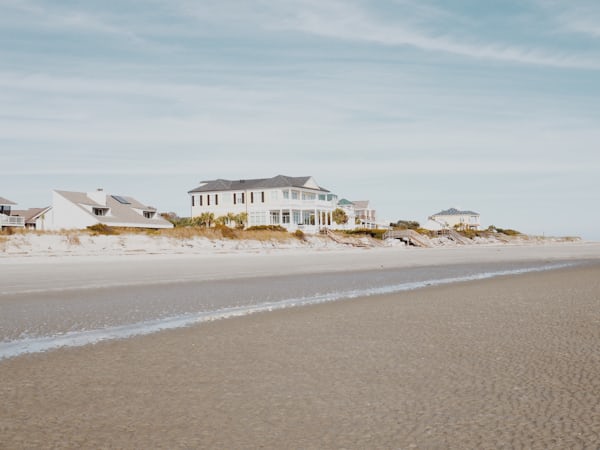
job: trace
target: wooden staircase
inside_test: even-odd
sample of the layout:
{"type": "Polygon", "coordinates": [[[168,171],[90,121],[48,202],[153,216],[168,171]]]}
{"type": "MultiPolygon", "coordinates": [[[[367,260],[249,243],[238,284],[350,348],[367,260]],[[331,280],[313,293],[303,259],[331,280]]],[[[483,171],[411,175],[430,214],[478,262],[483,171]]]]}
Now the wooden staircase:
{"type": "Polygon", "coordinates": [[[384,239],[398,239],[409,244],[414,246],[427,248],[431,248],[432,246],[428,239],[424,236],[420,234],[413,230],[389,230],[383,235],[384,239]]]}

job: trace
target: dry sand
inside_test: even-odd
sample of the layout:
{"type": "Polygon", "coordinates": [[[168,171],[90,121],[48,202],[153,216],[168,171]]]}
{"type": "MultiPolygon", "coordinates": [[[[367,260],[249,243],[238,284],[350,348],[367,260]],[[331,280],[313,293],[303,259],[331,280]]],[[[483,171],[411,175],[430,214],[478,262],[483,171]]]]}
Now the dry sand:
{"type": "Polygon", "coordinates": [[[417,291],[298,308],[231,319],[131,339],[14,358],[0,362],[0,447],[5,448],[466,448],[599,448],[600,440],[600,264],[430,288],[417,291]]]}

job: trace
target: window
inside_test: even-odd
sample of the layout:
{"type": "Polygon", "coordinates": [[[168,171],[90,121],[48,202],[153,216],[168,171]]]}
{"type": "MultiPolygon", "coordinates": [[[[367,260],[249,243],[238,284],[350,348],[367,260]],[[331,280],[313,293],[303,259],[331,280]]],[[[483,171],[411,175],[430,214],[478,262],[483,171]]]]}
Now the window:
{"type": "Polygon", "coordinates": [[[199,204],[198,202],[199,206],[201,206],[203,205],[203,196],[201,195],[198,196],[199,204]]]}
{"type": "Polygon", "coordinates": [[[267,225],[267,213],[263,211],[257,211],[259,212],[254,211],[249,213],[249,226],[267,225]]]}
{"type": "Polygon", "coordinates": [[[312,211],[302,211],[302,223],[305,225],[311,225],[311,217],[312,215],[313,222],[314,225],[314,214],[313,216],[311,212],[312,211]]]}
{"type": "Polygon", "coordinates": [[[270,211],[270,224],[272,225],[276,225],[280,224],[280,215],[279,211],[270,211]]]}
{"type": "Polygon", "coordinates": [[[293,190],[291,191],[292,199],[294,200],[298,200],[299,198],[299,191],[293,190]]]}
{"type": "Polygon", "coordinates": [[[239,203],[242,204],[245,202],[245,198],[244,193],[234,193],[233,196],[233,201],[234,205],[239,203]]]}
{"type": "Polygon", "coordinates": [[[241,195],[241,203],[244,204],[245,202],[245,193],[242,192],[241,195]]]}
{"type": "Polygon", "coordinates": [[[97,216],[105,216],[108,210],[108,208],[101,208],[93,207],[93,214],[97,216]]]}
{"type": "Polygon", "coordinates": [[[218,205],[219,203],[218,198],[218,194],[215,194],[215,205],[218,205]]]}
{"type": "Polygon", "coordinates": [[[192,195],[191,200],[192,207],[195,206],[195,197],[196,196],[192,195]]]}
{"type": "Polygon", "coordinates": [[[261,202],[264,203],[265,201],[265,192],[263,192],[265,191],[261,192],[261,202]]]}
{"type": "Polygon", "coordinates": [[[289,224],[290,222],[290,212],[288,211],[286,211],[282,213],[282,223],[285,224],[289,224]]]}
{"type": "Polygon", "coordinates": [[[152,219],[155,215],[155,212],[153,211],[144,211],[143,213],[144,217],[148,219],[152,219]]]}
{"type": "Polygon", "coordinates": [[[316,194],[307,192],[302,192],[302,200],[315,200],[316,198],[316,194]]]}
{"type": "Polygon", "coordinates": [[[326,195],[324,194],[320,194],[319,193],[318,198],[321,201],[325,201],[326,199],[326,195]]]}
{"type": "Polygon", "coordinates": [[[294,210],[293,213],[293,223],[296,224],[296,225],[301,223],[301,214],[299,210],[294,210]]]}
{"type": "Polygon", "coordinates": [[[270,200],[273,201],[277,201],[278,199],[278,191],[274,190],[270,192],[270,200]]]}
{"type": "Polygon", "coordinates": [[[283,199],[289,199],[289,190],[284,190],[282,191],[283,195],[283,199]]]}
{"type": "Polygon", "coordinates": [[[207,206],[210,206],[210,194],[207,194],[206,198],[207,200],[207,206]]]}
{"type": "Polygon", "coordinates": [[[254,192],[251,192],[250,195],[250,203],[254,203],[254,192]]]}

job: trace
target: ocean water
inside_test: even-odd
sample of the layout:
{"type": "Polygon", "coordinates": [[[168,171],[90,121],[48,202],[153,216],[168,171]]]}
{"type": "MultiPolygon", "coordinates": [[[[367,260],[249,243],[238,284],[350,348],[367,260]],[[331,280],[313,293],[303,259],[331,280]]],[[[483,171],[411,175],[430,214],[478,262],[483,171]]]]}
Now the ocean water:
{"type": "Polygon", "coordinates": [[[27,292],[0,295],[0,360],[28,353],[40,352],[63,347],[80,346],[112,339],[119,339],[197,324],[202,322],[297,306],[391,293],[444,284],[567,267],[582,263],[578,262],[539,262],[470,264],[363,271],[352,271],[306,275],[266,276],[231,280],[193,281],[112,287],[106,288],[53,290],[46,292],[27,292]]]}

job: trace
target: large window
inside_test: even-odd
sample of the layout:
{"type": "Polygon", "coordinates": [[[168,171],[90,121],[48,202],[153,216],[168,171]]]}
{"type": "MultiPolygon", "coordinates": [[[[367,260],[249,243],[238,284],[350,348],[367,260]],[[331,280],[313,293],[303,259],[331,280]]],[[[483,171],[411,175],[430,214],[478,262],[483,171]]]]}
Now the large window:
{"type": "Polygon", "coordinates": [[[293,213],[293,223],[296,224],[296,225],[301,224],[301,212],[298,210],[294,210],[293,213]]]}
{"type": "Polygon", "coordinates": [[[249,225],[252,226],[267,225],[267,213],[263,211],[255,211],[249,213],[249,225]]]}
{"type": "Polygon", "coordinates": [[[302,192],[302,200],[315,200],[316,198],[316,194],[308,192],[302,192]]]}
{"type": "Polygon", "coordinates": [[[288,211],[284,211],[282,214],[282,223],[285,224],[289,224],[290,222],[290,212],[288,211]]]}
{"type": "Polygon", "coordinates": [[[299,191],[295,190],[293,190],[292,189],[291,194],[293,200],[298,200],[300,198],[300,194],[299,191]]]}
{"type": "Polygon", "coordinates": [[[276,225],[280,224],[280,212],[278,211],[270,211],[270,224],[272,225],[276,225]]]}

